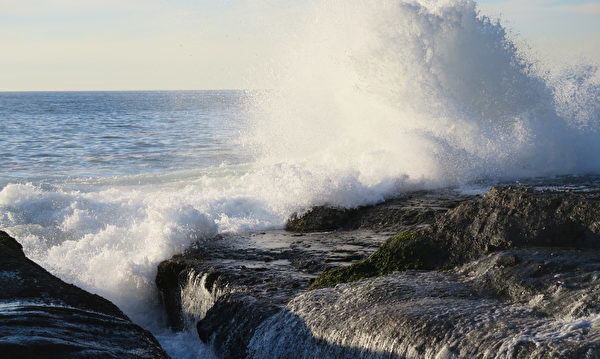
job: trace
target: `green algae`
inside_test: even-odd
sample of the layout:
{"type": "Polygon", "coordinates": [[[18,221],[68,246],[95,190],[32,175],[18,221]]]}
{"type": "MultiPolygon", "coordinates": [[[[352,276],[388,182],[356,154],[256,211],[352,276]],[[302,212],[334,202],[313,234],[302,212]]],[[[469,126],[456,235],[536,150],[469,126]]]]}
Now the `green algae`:
{"type": "Polygon", "coordinates": [[[429,239],[417,231],[405,231],[389,239],[369,257],[348,266],[336,268],[326,271],[313,282],[311,289],[316,289],[330,287],[343,283],[356,281],[371,277],[383,276],[396,271],[415,270],[427,270],[440,268],[444,262],[445,256],[440,244],[429,239]]]}

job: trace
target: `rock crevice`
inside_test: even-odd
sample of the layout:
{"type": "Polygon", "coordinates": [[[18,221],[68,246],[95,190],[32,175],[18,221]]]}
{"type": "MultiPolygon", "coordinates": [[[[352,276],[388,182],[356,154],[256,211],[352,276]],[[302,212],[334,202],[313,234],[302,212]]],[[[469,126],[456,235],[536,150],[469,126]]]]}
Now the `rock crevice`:
{"type": "Polygon", "coordinates": [[[109,301],[97,295],[89,293],[54,276],[25,256],[19,243],[5,232],[0,231],[0,321],[0,354],[5,358],[73,359],[116,358],[123,359],[169,359],[152,334],[131,322],[121,310],[109,301]]]}

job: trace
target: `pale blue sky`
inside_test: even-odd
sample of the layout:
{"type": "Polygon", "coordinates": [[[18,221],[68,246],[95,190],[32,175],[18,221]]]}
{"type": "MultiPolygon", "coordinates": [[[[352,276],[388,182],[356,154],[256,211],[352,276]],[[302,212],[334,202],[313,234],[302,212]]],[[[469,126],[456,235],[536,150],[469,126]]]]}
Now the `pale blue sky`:
{"type": "MultiPolygon", "coordinates": [[[[284,35],[278,30],[296,21],[296,9],[304,0],[0,0],[0,91],[45,90],[118,90],[244,88],[255,82],[251,70],[270,58],[278,43],[285,41],[284,35]]],[[[583,61],[600,63],[600,0],[479,0],[481,12],[501,19],[521,42],[530,47],[535,57],[553,67],[583,61]]]]}
{"type": "Polygon", "coordinates": [[[600,65],[600,0],[483,0],[479,2],[481,11],[487,15],[500,18],[505,26],[510,29],[519,44],[530,48],[533,57],[551,68],[560,68],[571,64],[586,63],[600,65]]]}

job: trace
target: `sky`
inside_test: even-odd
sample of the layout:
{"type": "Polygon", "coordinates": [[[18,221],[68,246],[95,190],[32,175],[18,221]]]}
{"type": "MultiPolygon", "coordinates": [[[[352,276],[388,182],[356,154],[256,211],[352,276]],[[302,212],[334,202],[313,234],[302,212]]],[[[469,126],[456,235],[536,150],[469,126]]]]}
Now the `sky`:
{"type": "MultiPolygon", "coordinates": [[[[296,9],[304,0],[16,0],[0,0],[0,91],[145,90],[208,89],[229,89],[248,88],[253,81],[251,69],[270,59],[277,48],[276,44],[286,40],[279,30],[295,20],[296,9]]],[[[529,48],[535,58],[554,67],[581,62],[600,64],[600,0],[480,0],[478,5],[483,14],[500,18],[521,46],[529,48]]]]}

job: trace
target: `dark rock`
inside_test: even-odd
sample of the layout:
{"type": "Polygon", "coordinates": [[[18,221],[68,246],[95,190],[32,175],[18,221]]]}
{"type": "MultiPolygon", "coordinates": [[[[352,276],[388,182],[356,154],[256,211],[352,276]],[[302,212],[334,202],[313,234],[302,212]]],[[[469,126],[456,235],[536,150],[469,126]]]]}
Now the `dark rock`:
{"type": "Polygon", "coordinates": [[[253,236],[230,238],[200,245],[197,249],[162,264],[157,283],[162,283],[161,292],[176,288],[178,298],[185,298],[174,312],[197,321],[198,335],[224,358],[470,358],[474,357],[539,358],[600,358],[600,327],[598,319],[600,290],[600,239],[600,193],[571,193],[508,187],[494,189],[483,197],[420,193],[353,210],[320,207],[290,219],[288,229],[306,233],[302,237],[275,231],[253,236]],[[388,233],[377,233],[384,230],[403,232],[390,238],[376,250],[388,233]],[[307,291],[310,282],[315,290],[307,291]],[[309,233],[333,230],[337,232],[309,233]]]}
{"type": "Polygon", "coordinates": [[[312,279],[323,270],[336,267],[362,259],[374,252],[387,236],[368,231],[305,234],[301,242],[292,234],[281,230],[251,235],[229,236],[217,241],[205,241],[195,249],[159,264],[156,281],[174,329],[182,329],[187,325],[195,325],[202,340],[211,344],[222,357],[243,358],[248,342],[257,326],[267,317],[285,307],[289,300],[308,288],[312,279]],[[273,259],[265,262],[264,257],[273,259]]]}
{"type": "Polygon", "coordinates": [[[265,319],[282,310],[280,306],[274,305],[258,299],[256,297],[239,293],[228,295],[217,301],[213,307],[209,310],[204,318],[198,321],[197,326],[197,330],[201,339],[206,343],[212,342],[214,350],[219,353],[219,356],[225,358],[246,358],[249,343],[259,325],[263,323],[265,319]]]}
{"type": "Polygon", "coordinates": [[[600,312],[600,250],[590,250],[532,248],[508,250],[500,252],[487,256],[458,268],[457,273],[464,277],[483,293],[492,293],[494,297],[504,298],[509,301],[523,303],[549,316],[559,318],[592,316],[600,312]]]}
{"type": "MultiPolygon", "coordinates": [[[[600,248],[600,200],[597,196],[563,192],[537,191],[527,188],[504,187],[492,189],[481,198],[475,201],[466,201],[441,216],[429,227],[416,228],[392,238],[369,258],[349,266],[327,271],[315,280],[312,287],[317,288],[332,286],[337,284],[390,273],[395,270],[420,269],[441,269],[462,264],[498,250],[513,248],[536,247],[600,248]]],[[[518,258],[504,258],[499,265],[511,265],[518,258]]]]}
{"type": "Polygon", "coordinates": [[[598,267],[599,251],[590,251],[582,263],[586,269],[578,273],[564,265],[579,263],[578,255],[583,251],[561,250],[556,263],[544,279],[538,279],[532,271],[523,274],[528,287],[536,288],[538,280],[542,288],[528,291],[517,298],[498,294],[494,291],[506,285],[485,284],[487,280],[499,275],[516,282],[520,268],[496,266],[497,262],[503,255],[515,255],[532,265],[545,263],[548,253],[534,250],[514,250],[507,253],[499,253],[470,264],[454,272],[420,271],[397,272],[390,275],[308,292],[295,297],[285,309],[268,318],[256,329],[248,348],[249,358],[314,358],[317,352],[319,358],[398,358],[490,358],[569,359],[600,358],[600,330],[597,305],[585,312],[577,313],[584,293],[589,290],[591,306],[600,288],[598,267]],[[575,281],[574,288],[552,291],[551,278],[565,276],[575,281]],[[541,298],[544,293],[552,293],[545,303],[541,298]],[[500,272],[488,272],[491,267],[500,272]]]}
{"type": "MultiPolygon", "coordinates": [[[[437,214],[456,206],[457,198],[469,198],[450,193],[431,194],[427,193],[417,193],[396,201],[390,200],[378,206],[364,207],[358,210],[350,210],[316,207],[303,216],[291,217],[287,228],[306,233],[296,234],[277,231],[264,232],[246,236],[231,236],[212,241],[204,241],[185,253],[160,264],[156,280],[172,327],[179,330],[196,321],[198,333],[203,341],[209,342],[224,357],[244,357],[247,344],[255,329],[266,317],[282,310],[290,299],[307,289],[317,275],[325,270],[360,261],[373,252],[398,229],[430,224],[437,214]],[[353,231],[322,232],[352,227],[353,231]]],[[[434,249],[416,242],[408,244],[389,240],[385,250],[380,250],[373,263],[377,274],[399,269],[389,259],[393,257],[392,253],[404,253],[408,257],[414,257],[413,252],[427,249],[430,255],[434,249]]],[[[419,267],[420,263],[415,262],[412,266],[404,264],[403,269],[419,267]]]]}
{"type": "Polygon", "coordinates": [[[447,255],[437,242],[431,240],[416,231],[407,231],[399,234],[389,239],[375,252],[367,258],[351,265],[328,270],[318,277],[311,285],[311,289],[330,287],[340,283],[356,281],[370,277],[386,275],[396,271],[403,271],[413,269],[432,269],[439,268],[446,264],[447,255]]]}
{"type": "Polygon", "coordinates": [[[549,191],[536,191],[529,188],[502,187],[492,189],[479,200],[463,203],[437,220],[433,226],[432,232],[435,239],[449,244],[448,252],[453,262],[458,264],[475,259],[493,251],[518,247],[529,247],[533,246],[548,247],[600,248],[600,199],[595,195],[576,193],[549,191]]]}
{"type": "Polygon", "coordinates": [[[377,205],[365,206],[354,209],[348,209],[324,206],[316,206],[301,214],[295,213],[289,218],[286,224],[286,230],[296,232],[317,232],[339,230],[366,229],[378,231],[398,232],[417,226],[427,226],[432,224],[440,215],[464,201],[475,198],[475,196],[464,195],[453,191],[432,191],[428,192],[414,192],[398,198],[390,199],[377,205]]]}
{"type": "Polygon", "coordinates": [[[293,213],[286,223],[286,230],[297,232],[308,232],[331,231],[345,227],[356,212],[356,210],[352,210],[323,206],[312,207],[308,212],[303,214],[293,213]]]}
{"type": "Polygon", "coordinates": [[[25,256],[19,243],[4,232],[0,231],[0,317],[0,352],[3,358],[132,358],[169,358],[152,334],[134,324],[112,303],[101,297],[82,290],[55,277],[25,256]]]}
{"type": "Polygon", "coordinates": [[[184,323],[181,314],[181,295],[180,288],[187,278],[187,274],[186,270],[191,264],[181,255],[177,255],[172,257],[169,261],[164,261],[159,264],[157,273],[156,282],[157,287],[160,288],[159,294],[163,307],[167,313],[167,318],[169,326],[174,330],[181,331],[184,327],[184,323]]]}

